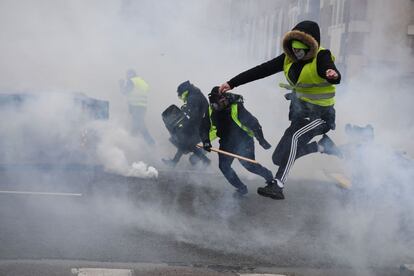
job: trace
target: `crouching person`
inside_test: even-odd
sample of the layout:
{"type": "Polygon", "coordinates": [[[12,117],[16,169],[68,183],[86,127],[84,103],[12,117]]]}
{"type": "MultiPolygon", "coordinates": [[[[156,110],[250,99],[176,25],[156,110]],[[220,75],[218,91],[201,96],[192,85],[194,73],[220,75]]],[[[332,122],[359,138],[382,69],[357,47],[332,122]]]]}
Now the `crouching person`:
{"type": "Polygon", "coordinates": [[[177,91],[177,96],[185,103],[179,108],[174,105],[169,106],[162,114],[163,120],[171,136],[170,141],[177,149],[175,156],[171,159],[161,159],[164,163],[174,168],[184,154],[193,153],[190,157],[189,160],[192,165],[196,165],[200,160],[206,166],[210,164],[210,160],[205,156],[205,152],[201,149],[195,146],[201,141],[199,134],[200,127],[204,114],[208,109],[209,105],[207,99],[199,89],[189,81],[185,81],[178,86],[177,91]]]}
{"type": "MultiPolygon", "coordinates": [[[[204,114],[203,121],[201,125],[200,134],[203,144],[203,148],[209,152],[211,148],[211,139],[213,139],[211,132],[215,131],[220,143],[220,150],[229,152],[251,159],[255,159],[254,136],[258,140],[260,145],[265,149],[269,149],[271,146],[265,139],[263,135],[262,129],[258,121],[250,112],[246,110],[243,104],[243,99],[241,95],[229,93],[222,94],[218,92],[218,87],[214,87],[209,95],[209,100],[210,104],[209,111],[204,114]]],[[[221,171],[230,184],[236,188],[235,196],[242,196],[248,193],[248,190],[231,166],[234,158],[223,154],[219,154],[219,167],[221,171]]],[[[248,171],[261,176],[268,182],[272,181],[273,177],[271,171],[259,164],[241,160],[240,162],[248,171]]]]}

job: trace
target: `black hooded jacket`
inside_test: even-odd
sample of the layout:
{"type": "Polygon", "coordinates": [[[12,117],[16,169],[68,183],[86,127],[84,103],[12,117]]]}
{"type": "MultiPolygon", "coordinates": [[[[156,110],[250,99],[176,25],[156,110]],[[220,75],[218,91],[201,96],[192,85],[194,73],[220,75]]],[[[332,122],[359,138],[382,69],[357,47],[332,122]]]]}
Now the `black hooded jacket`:
{"type": "Polygon", "coordinates": [[[197,133],[197,131],[202,121],[203,114],[207,111],[209,106],[208,101],[200,89],[193,85],[188,86],[188,95],[185,104],[181,108],[182,111],[186,113],[189,117],[189,124],[193,130],[197,133]]]}
{"type": "Polygon", "coordinates": [[[181,96],[183,92],[188,91],[188,94],[184,105],[181,106],[181,109],[185,114],[187,118],[179,134],[175,133],[172,133],[173,140],[175,145],[182,149],[188,149],[194,147],[197,143],[201,141],[200,136],[199,130],[202,123],[204,113],[208,112],[208,108],[209,106],[207,98],[203,94],[200,89],[195,86],[188,81],[184,83],[186,87],[179,87],[178,96],[181,96]]]}
{"type": "MultiPolygon", "coordinates": [[[[245,141],[254,139],[250,136],[234,122],[231,116],[231,110],[230,103],[228,108],[218,111],[213,110],[210,118],[209,113],[210,112],[206,112],[203,119],[203,122],[200,129],[200,135],[203,142],[209,141],[209,134],[211,126],[210,120],[216,126],[217,130],[217,135],[220,139],[220,144],[231,147],[231,146],[236,145],[245,141]]],[[[233,104],[237,104],[238,112],[238,118],[240,122],[254,132],[261,127],[256,117],[251,114],[244,106],[242,96],[236,94],[232,94],[234,100],[233,104]]]]}

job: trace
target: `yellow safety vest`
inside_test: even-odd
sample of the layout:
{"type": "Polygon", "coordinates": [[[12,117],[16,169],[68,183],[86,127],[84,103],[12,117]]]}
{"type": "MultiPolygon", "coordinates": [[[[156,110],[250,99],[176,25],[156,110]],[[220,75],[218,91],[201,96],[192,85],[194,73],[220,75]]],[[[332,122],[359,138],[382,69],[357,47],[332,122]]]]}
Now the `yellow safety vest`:
{"type": "Polygon", "coordinates": [[[134,77],[130,79],[132,82],[134,86],[133,90],[127,95],[129,104],[135,106],[142,106],[146,107],[148,103],[148,101],[149,85],[142,78],[138,77],[134,77]]]}
{"type": "MultiPolygon", "coordinates": [[[[335,104],[335,86],[319,76],[317,70],[317,55],[311,62],[306,64],[303,68],[298,79],[297,83],[295,84],[289,79],[288,74],[289,70],[293,63],[292,60],[285,56],[284,63],[284,73],[287,80],[289,84],[280,83],[279,86],[293,91],[299,99],[316,105],[323,106],[331,106],[335,104]]],[[[325,50],[321,46],[318,51],[325,50]]],[[[335,56],[331,55],[333,60],[335,60],[335,56]]]]}
{"type": "MultiPolygon", "coordinates": [[[[240,121],[238,117],[238,107],[237,103],[233,103],[232,105],[231,103],[231,117],[234,122],[251,137],[254,137],[254,135],[253,131],[248,128],[249,127],[243,125],[240,121]]],[[[213,123],[211,119],[212,109],[210,105],[209,110],[211,127],[210,130],[210,141],[215,140],[213,139],[217,138],[217,133],[216,135],[217,130],[216,126],[213,123]]]]}

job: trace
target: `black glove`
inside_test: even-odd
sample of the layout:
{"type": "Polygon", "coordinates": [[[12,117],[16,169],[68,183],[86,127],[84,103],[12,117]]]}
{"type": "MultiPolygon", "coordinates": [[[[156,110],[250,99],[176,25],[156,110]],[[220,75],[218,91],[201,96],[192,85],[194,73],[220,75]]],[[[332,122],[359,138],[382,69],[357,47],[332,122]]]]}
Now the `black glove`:
{"type": "Polygon", "coordinates": [[[203,142],[203,149],[209,152],[211,152],[212,145],[211,145],[210,141],[207,141],[203,142]]]}
{"type": "Polygon", "coordinates": [[[265,150],[266,148],[266,150],[271,148],[271,144],[266,141],[267,140],[261,140],[263,141],[259,141],[259,143],[265,150]]]}

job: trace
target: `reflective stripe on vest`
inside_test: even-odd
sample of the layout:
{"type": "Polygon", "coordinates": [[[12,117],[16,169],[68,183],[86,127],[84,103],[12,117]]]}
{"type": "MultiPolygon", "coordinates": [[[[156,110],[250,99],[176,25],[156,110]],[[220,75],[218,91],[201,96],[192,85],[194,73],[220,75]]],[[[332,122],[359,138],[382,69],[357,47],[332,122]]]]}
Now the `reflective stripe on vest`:
{"type": "Polygon", "coordinates": [[[129,93],[128,94],[128,102],[130,105],[139,106],[147,106],[148,101],[149,85],[142,78],[138,77],[134,77],[130,79],[132,82],[134,86],[133,90],[129,93]]]}
{"type": "MultiPolygon", "coordinates": [[[[289,83],[290,84],[279,84],[280,87],[285,88],[291,90],[296,93],[296,96],[302,100],[310,103],[322,106],[330,106],[334,105],[335,101],[335,86],[319,76],[317,70],[317,55],[312,61],[312,62],[305,64],[301,71],[300,75],[296,84],[293,84],[288,76],[289,69],[293,63],[286,55],[284,62],[284,70],[285,76],[289,83]]],[[[324,48],[319,48],[318,53],[324,48]]],[[[335,60],[335,58],[332,54],[332,59],[335,60]]]]}
{"type": "MultiPolygon", "coordinates": [[[[305,93],[297,92],[295,91],[295,87],[288,84],[280,83],[279,86],[286,89],[291,90],[296,94],[296,97],[302,97],[307,98],[312,100],[329,99],[334,97],[335,96],[335,92],[331,93],[315,94],[305,93]]],[[[307,88],[311,87],[324,87],[328,85],[326,84],[331,85],[328,83],[321,83],[323,84],[315,85],[306,85],[302,86],[307,88]]]]}
{"type": "Polygon", "coordinates": [[[232,104],[231,107],[231,116],[234,122],[243,130],[251,137],[255,136],[254,135],[253,131],[251,130],[247,127],[243,125],[240,121],[238,117],[238,105],[236,104],[232,104]]]}

